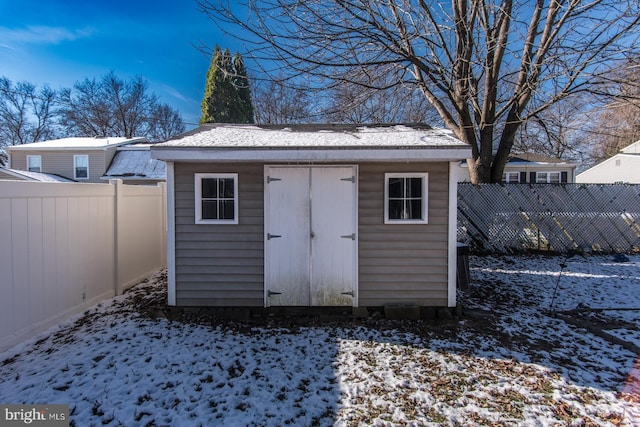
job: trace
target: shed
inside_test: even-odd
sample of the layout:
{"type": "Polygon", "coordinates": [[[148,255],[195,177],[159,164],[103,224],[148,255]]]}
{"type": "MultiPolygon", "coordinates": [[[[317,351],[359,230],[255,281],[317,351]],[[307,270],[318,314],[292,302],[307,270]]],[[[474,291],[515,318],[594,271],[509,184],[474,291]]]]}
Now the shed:
{"type": "Polygon", "coordinates": [[[166,162],[168,195],[168,304],[180,306],[378,306],[409,303],[420,306],[456,306],[456,169],[459,161],[472,156],[470,147],[452,136],[451,132],[424,125],[308,125],[274,126],[208,124],[151,148],[152,157],[166,162]]]}

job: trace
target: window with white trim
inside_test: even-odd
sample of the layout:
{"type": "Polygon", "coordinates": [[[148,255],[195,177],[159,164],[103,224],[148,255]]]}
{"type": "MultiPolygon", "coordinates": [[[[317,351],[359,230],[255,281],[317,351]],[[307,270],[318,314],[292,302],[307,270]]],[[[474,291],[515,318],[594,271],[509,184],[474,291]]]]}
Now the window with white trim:
{"type": "Polygon", "coordinates": [[[89,166],[88,155],[74,155],[74,179],[89,179],[89,166]]]}
{"type": "Polygon", "coordinates": [[[42,160],[40,155],[28,155],[26,156],[27,164],[27,170],[31,172],[41,172],[42,170],[42,160]]]}
{"type": "Polygon", "coordinates": [[[508,183],[519,183],[520,181],[520,173],[518,172],[507,172],[503,174],[503,182],[508,183]]]}
{"type": "Polygon", "coordinates": [[[428,209],[427,197],[428,193],[428,173],[385,173],[385,191],[384,222],[387,224],[405,224],[428,223],[427,215],[428,209]]]}
{"type": "Polygon", "coordinates": [[[199,173],[195,175],[195,224],[238,224],[238,173],[226,174],[199,173]]]}
{"type": "Polygon", "coordinates": [[[559,172],[536,172],[536,183],[560,183],[561,181],[561,173],[559,172]]]}

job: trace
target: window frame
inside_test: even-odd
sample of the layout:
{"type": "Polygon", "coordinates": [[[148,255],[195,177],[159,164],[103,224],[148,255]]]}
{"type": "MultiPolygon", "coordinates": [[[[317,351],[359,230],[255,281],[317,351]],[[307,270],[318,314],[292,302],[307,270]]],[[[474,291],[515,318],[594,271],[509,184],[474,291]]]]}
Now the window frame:
{"type": "Polygon", "coordinates": [[[227,224],[234,225],[239,223],[239,209],[238,180],[238,173],[195,173],[194,178],[195,224],[227,224]],[[233,179],[233,183],[234,195],[233,199],[234,203],[234,215],[233,219],[218,219],[202,218],[202,183],[203,179],[229,179],[229,178],[233,179]]]}
{"type": "Polygon", "coordinates": [[[562,176],[560,171],[536,171],[536,183],[548,183],[546,184],[553,183],[561,183],[562,181],[562,176]],[[551,176],[552,174],[557,175],[558,179],[557,181],[553,181],[551,180],[551,176]],[[546,174],[546,179],[543,181],[540,180],[540,175],[542,174],[546,174]]]}
{"type": "MultiPolygon", "coordinates": [[[[384,224],[428,224],[428,173],[424,172],[411,172],[407,173],[384,173],[384,224]],[[422,179],[421,210],[421,219],[395,219],[389,218],[389,181],[394,178],[420,178],[422,179]]],[[[402,200],[407,200],[406,194],[402,200]]]]}
{"type": "Polygon", "coordinates": [[[90,179],[89,168],[89,155],[85,154],[81,154],[79,155],[74,155],[73,158],[73,163],[74,179],[77,180],[86,180],[90,179]],[[78,168],[77,163],[79,158],[85,158],[86,160],[86,177],[79,177],[77,173],[78,168]]]}
{"type": "Polygon", "coordinates": [[[503,181],[505,183],[520,183],[520,172],[514,171],[507,171],[509,172],[504,172],[503,181]],[[510,175],[515,175],[516,179],[514,180],[510,179],[510,175]]]}
{"type": "Polygon", "coordinates": [[[35,172],[42,173],[42,156],[40,155],[27,155],[26,158],[26,170],[30,172],[35,172]],[[38,165],[37,170],[32,170],[30,163],[31,163],[31,160],[35,160],[36,158],[37,160],[38,165]]]}

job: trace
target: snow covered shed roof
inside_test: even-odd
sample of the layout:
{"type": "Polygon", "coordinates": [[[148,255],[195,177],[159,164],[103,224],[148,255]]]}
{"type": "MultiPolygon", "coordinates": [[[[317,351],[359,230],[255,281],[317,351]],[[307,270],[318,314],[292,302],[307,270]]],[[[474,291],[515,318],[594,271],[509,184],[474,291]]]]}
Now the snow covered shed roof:
{"type": "Polygon", "coordinates": [[[122,147],[118,149],[108,169],[102,177],[102,179],[114,179],[118,178],[142,180],[166,180],[166,166],[164,162],[151,158],[149,145],[140,146],[136,145],[131,147],[122,147]]]}
{"type": "Polygon", "coordinates": [[[426,125],[338,125],[334,124],[270,125],[207,124],[168,141],[154,146],[151,151],[153,158],[171,161],[331,161],[381,160],[393,161],[460,160],[471,156],[470,146],[455,138],[450,131],[431,127],[426,125]]]}
{"type": "Polygon", "coordinates": [[[123,145],[143,142],[147,142],[146,138],[104,137],[106,138],[90,137],[72,137],[31,143],[6,147],[8,150],[13,151],[52,150],[100,150],[123,145]]]}

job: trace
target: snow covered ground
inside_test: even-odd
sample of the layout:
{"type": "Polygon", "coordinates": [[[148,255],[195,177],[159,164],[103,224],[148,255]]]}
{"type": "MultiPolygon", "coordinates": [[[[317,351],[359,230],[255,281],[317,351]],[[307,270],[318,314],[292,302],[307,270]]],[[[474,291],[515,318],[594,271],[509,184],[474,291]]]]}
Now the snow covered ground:
{"type": "Polygon", "coordinates": [[[466,314],[461,320],[412,322],[388,321],[380,319],[346,319],[298,324],[292,319],[258,318],[246,323],[179,321],[149,315],[149,307],[159,300],[166,284],[162,272],[139,285],[125,295],[99,305],[32,340],[0,354],[0,403],[69,403],[72,425],[177,426],[436,425],[594,425],[631,426],[640,424],[640,399],[626,381],[638,355],[640,311],[620,309],[640,308],[640,256],[632,256],[628,263],[614,263],[611,256],[564,257],[471,257],[472,286],[459,292],[466,314]]]}

